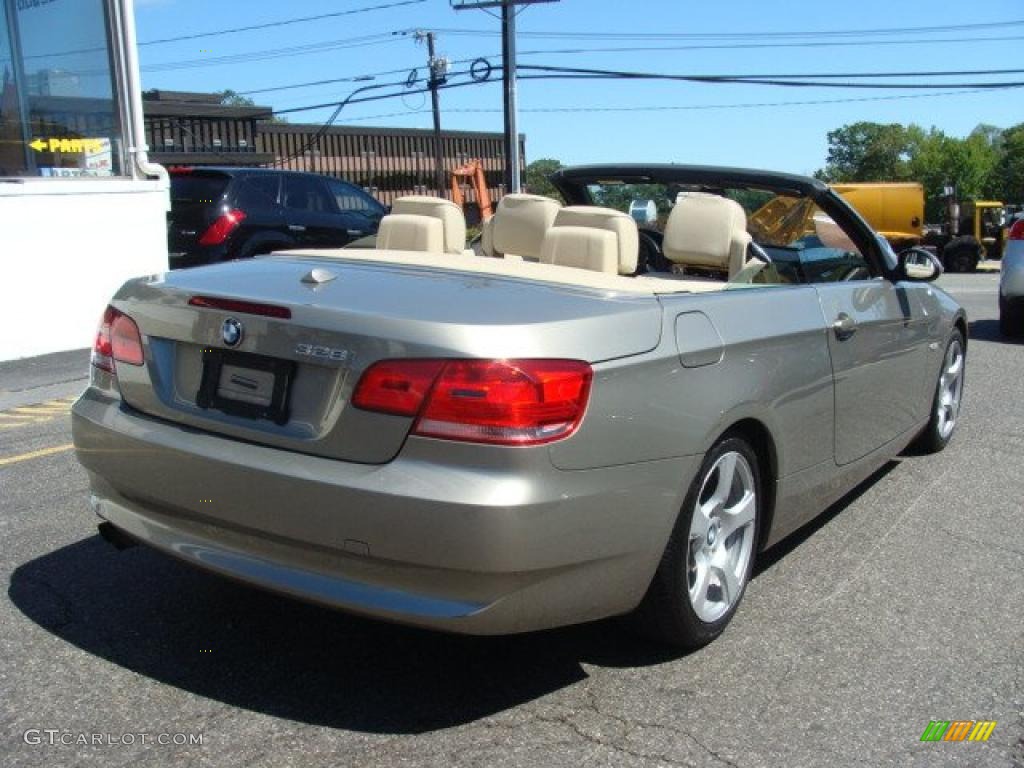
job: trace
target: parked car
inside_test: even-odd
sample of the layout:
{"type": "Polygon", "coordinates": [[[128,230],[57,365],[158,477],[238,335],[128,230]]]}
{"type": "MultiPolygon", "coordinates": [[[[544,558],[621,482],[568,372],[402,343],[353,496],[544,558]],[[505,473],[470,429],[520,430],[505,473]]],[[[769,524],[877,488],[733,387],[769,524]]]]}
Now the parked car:
{"type": "Polygon", "coordinates": [[[1024,335],[1024,217],[1018,217],[1011,227],[1001,266],[999,293],[1000,329],[1003,334],[1009,336],[1024,335]]]}
{"type": "Polygon", "coordinates": [[[270,589],[381,619],[471,634],[516,633],[632,613],[648,632],[680,647],[697,647],[722,633],[739,605],[757,556],[821,512],[915,440],[923,450],[942,450],[957,426],[965,372],[967,328],[964,310],[932,282],[942,270],[932,255],[918,249],[898,257],[833,190],[811,178],[755,171],[685,166],[606,166],[561,170],[553,179],[570,206],[532,195],[504,197],[484,238],[490,258],[445,249],[447,228],[464,224],[444,204],[383,218],[376,250],[306,250],[128,281],[111,300],[96,337],[90,385],[72,408],[73,438],[103,535],[121,546],[139,541],[201,567],[270,589]],[[641,237],[627,207],[633,199],[651,200],[668,215],[655,248],[674,271],[637,273],[641,237]],[[814,214],[795,230],[789,225],[797,205],[814,214]],[[778,198],[794,199],[778,206],[774,224],[763,208],[778,198]],[[762,210],[755,233],[747,230],[746,214],[762,210]]]}
{"type": "Polygon", "coordinates": [[[315,174],[257,168],[197,167],[171,169],[171,210],[168,215],[169,266],[173,268],[202,265],[289,249],[341,247],[356,239],[375,233],[387,209],[370,195],[348,182],[315,174]]]}

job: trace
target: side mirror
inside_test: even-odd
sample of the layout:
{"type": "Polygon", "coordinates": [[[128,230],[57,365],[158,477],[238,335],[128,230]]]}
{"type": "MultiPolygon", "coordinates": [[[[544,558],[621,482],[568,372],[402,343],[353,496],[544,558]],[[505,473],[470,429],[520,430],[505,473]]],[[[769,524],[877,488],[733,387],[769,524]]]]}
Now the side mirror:
{"type": "Polygon", "coordinates": [[[900,279],[916,282],[931,282],[938,278],[943,272],[941,264],[935,255],[923,248],[915,247],[902,251],[899,255],[899,265],[898,272],[900,279]]]}

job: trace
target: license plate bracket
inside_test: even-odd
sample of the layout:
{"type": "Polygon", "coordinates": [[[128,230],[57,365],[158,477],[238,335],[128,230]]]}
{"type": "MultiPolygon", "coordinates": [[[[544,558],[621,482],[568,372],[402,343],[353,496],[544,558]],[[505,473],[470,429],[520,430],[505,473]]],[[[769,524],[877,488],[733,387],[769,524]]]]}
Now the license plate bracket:
{"type": "Polygon", "coordinates": [[[288,399],[296,363],[243,352],[208,348],[203,351],[203,373],[196,401],[199,408],[219,410],[228,414],[254,419],[266,419],[278,425],[284,425],[289,419],[288,399]]]}

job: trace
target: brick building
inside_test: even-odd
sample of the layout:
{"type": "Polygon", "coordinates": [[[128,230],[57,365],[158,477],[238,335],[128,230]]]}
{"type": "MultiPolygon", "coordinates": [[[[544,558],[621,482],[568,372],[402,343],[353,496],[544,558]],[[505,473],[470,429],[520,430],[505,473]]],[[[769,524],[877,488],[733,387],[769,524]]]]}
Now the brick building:
{"type": "MultiPolygon", "coordinates": [[[[270,109],[262,106],[221,106],[219,94],[151,91],[144,94],[145,129],[152,159],[164,165],[225,165],[270,166],[320,173],[346,179],[366,189],[387,205],[397,196],[434,191],[434,136],[432,130],[370,127],[333,126],[323,131],[321,125],[265,122],[270,109]]],[[[503,195],[504,150],[501,133],[442,131],[442,152],[446,172],[474,158],[483,163],[492,198],[497,199],[503,195]]]]}

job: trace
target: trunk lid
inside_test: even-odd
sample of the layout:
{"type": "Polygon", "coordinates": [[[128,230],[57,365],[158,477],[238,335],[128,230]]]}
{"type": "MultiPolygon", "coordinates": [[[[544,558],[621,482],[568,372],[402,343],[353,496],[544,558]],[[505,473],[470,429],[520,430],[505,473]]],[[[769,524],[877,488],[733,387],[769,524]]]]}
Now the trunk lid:
{"type": "Polygon", "coordinates": [[[295,256],[275,256],[139,278],[126,284],[112,302],[136,321],[144,338],[146,366],[118,365],[117,374],[126,404],[142,412],[191,427],[290,450],[356,462],[383,463],[397,455],[412,424],[412,418],[367,412],[348,405],[361,372],[379,359],[417,357],[474,358],[566,358],[597,362],[641,353],[656,347],[660,336],[660,305],[652,295],[620,296],[596,290],[442,269],[295,256]],[[288,319],[188,304],[196,296],[270,305],[290,312],[288,319]],[[276,377],[286,378],[288,417],[275,419],[265,406],[273,397],[276,377]],[[241,341],[232,349],[225,341],[224,324],[231,319],[241,325],[241,341]],[[330,279],[317,283],[309,277],[313,270],[326,270],[330,279]],[[224,399],[249,402],[249,409],[225,406],[224,399]],[[208,396],[211,385],[220,402],[210,403],[208,396]],[[208,369],[221,366],[213,383],[208,369]]]}

